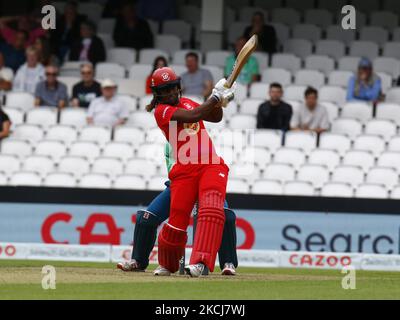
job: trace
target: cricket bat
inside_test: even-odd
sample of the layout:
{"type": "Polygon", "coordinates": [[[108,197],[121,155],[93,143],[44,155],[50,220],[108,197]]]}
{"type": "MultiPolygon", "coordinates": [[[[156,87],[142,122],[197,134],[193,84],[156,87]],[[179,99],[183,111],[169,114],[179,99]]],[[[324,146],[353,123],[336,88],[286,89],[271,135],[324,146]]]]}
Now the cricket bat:
{"type": "Polygon", "coordinates": [[[247,42],[241,50],[237,57],[232,71],[230,75],[227,80],[226,87],[229,88],[231,87],[239,75],[243,67],[247,62],[252,53],[254,52],[257,47],[258,41],[258,37],[257,35],[253,35],[247,42]]]}

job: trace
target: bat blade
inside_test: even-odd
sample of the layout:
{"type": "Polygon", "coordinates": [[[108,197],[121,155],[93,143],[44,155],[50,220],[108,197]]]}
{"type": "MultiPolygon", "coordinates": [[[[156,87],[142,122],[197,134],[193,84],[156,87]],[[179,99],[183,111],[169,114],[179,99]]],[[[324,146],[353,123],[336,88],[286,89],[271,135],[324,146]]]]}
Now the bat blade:
{"type": "Polygon", "coordinates": [[[239,75],[242,69],[247,62],[252,53],[254,52],[257,47],[258,42],[258,38],[257,35],[253,35],[246,43],[238,55],[231,73],[227,80],[226,87],[230,88],[233,84],[239,75]]]}

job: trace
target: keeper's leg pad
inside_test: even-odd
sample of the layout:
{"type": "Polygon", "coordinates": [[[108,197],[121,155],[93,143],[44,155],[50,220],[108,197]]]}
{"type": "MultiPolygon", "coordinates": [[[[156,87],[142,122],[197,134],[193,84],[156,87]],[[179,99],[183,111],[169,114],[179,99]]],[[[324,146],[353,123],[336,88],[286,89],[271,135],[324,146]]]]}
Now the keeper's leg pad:
{"type": "Polygon", "coordinates": [[[158,256],[159,264],[170,271],[172,274],[179,270],[179,261],[182,257],[184,255],[185,247],[187,240],[187,235],[186,231],[179,229],[173,227],[168,224],[165,224],[162,229],[159,235],[158,242],[158,256]]]}
{"type": "Polygon", "coordinates": [[[221,243],[222,236],[225,219],[224,208],[223,210],[224,196],[221,192],[214,190],[210,190],[199,196],[199,207],[196,231],[190,263],[191,264],[202,263],[206,265],[211,272],[214,270],[216,255],[221,243]]]}
{"type": "Polygon", "coordinates": [[[157,229],[160,223],[160,219],[150,211],[143,210],[139,210],[137,214],[135,227],[134,230],[133,242],[132,259],[135,259],[139,264],[142,269],[146,269],[149,263],[149,256],[154,247],[157,235],[157,229]]]}
{"type": "Polygon", "coordinates": [[[225,216],[225,221],[223,233],[222,238],[221,245],[218,252],[219,262],[221,270],[224,268],[224,263],[233,263],[236,269],[238,265],[237,251],[236,250],[237,244],[236,221],[236,216],[233,210],[228,208],[224,208],[225,216]]]}

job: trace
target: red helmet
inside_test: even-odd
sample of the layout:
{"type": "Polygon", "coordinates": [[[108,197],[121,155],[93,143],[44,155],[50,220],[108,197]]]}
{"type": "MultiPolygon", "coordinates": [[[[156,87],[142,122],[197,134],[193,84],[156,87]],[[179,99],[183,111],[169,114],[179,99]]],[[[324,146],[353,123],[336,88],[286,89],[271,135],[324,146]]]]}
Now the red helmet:
{"type": "Polygon", "coordinates": [[[153,72],[151,79],[151,88],[154,89],[160,89],[173,85],[179,85],[180,87],[180,79],[171,68],[167,67],[163,67],[158,69],[153,72]]]}

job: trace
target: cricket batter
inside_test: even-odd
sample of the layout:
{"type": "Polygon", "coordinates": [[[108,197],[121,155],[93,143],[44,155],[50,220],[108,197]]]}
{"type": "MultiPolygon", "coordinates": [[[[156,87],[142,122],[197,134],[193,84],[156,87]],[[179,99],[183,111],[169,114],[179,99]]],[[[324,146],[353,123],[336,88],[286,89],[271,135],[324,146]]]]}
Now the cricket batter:
{"type": "MultiPolygon", "coordinates": [[[[137,214],[137,218],[134,230],[132,256],[130,261],[117,263],[117,267],[123,271],[144,272],[149,263],[149,256],[156,242],[157,230],[160,224],[169,218],[170,210],[170,191],[169,180],[166,184],[166,189],[157,196],[150,204],[146,210],[139,210],[137,214]]],[[[221,246],[218,252],[220,266],[222,275],[235,275],[238,262],[236,248],[237,237],[236,234],[236,217],[234,211],[229,209],[226,200],[224,206],[225,218],[225,222],[221,246]]],[[[175,163],[172,152],[171,146],[167,143],[165,149],[165,156],[168,173],[175,163]]]]}
{"type": "Polygon", "coordinates": [[[180,80],[171,68],[159,68],[153,73],[151,86],[153,93],[153,99],[150,105],[155,111],[155,117],[157,124],[172,147],[176,162],[169,173],[171,198],[170,203],[170,215],[168,221],[161,230],[158,237],[158,259],[160,266],[155,270],[154,275],[169,275],[179,270],[179,259],[183,256],[187,238],[187,228],[189,224],[191,211],[198,200],[198,212],[197,227],[189,266],[185,266],[185,272],[193,277],[200,277],[206,265],[213,272],[217,252],[220,247],[225,220],[224,207],[224,202],[229,169],[224,162],[216,153],[212,142],[205,129],[203,121],[220,122],[223,115],[221,105],[233,97],[235,87],[225,88],[226,80],[222,78],[213,89],[211,97],[201,105],[189,99],[181,97],[181,89],[180,80]]]}

